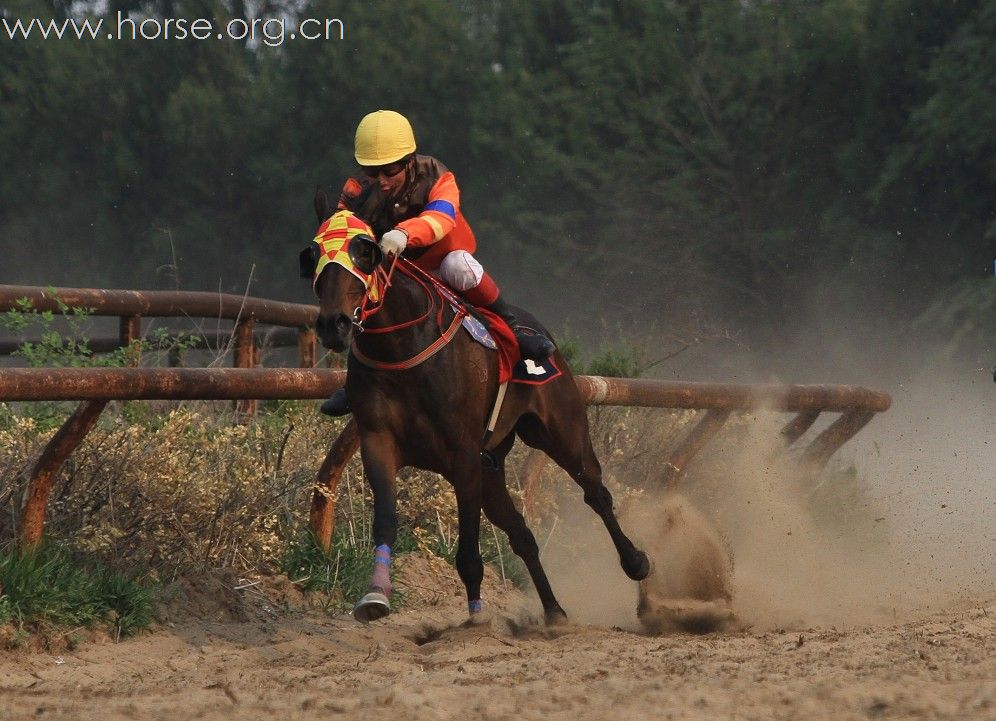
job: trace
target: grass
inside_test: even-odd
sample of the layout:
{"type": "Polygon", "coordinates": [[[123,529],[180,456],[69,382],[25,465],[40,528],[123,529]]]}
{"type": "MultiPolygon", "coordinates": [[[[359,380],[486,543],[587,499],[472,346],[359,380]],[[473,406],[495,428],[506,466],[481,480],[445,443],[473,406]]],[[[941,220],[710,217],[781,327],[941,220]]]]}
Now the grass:
{"type": "MultiPolygon", "coordinates": [[[[350,535],[343,529],[338,529],[334,535],[331,549],[327,551],[320,547],[311,532],[302,530],[289,541],[279,564],[282,571],[305,592],[315,592],[327,595],[343,604],[354,601],[366,592],[373,566],[373,545],[369,538],[360,538],[350,535]]],[[[412,535],[401,530],[393,550],[395,555],[416,550],[417,546],[412,535]]]]}
{"type": "MultiPolygon", "coordinates": [[[[327,595],[331,605],[344,608],[364,594],[369,584],[373,560],[373,544],[369,538],[358,538],[343,528],[338,528],[334,536],[331,549],[327,552],[319,546],[310,531],[302,530],[287,543],[286,550],[280,560],[280,570],[304,591],[327,595]]],[[[502,578],[524,589],[529,583],[528,572],[521,560],[512,552],[505,535],[488,524],[482,524],[481,551],[484,562],[491,565],[502,578]]],[[[421,541],[407,529],[401,528],[393,550],[394,555],[416,551],[427,552],[453,563],[456,549],[455,541],[442,534],[427,538],[421,533],[421,541]]],[[[404,594],[396,590],[400,604],[404,603],[404,594]]]]}
{"type": "Polygon", "coordinates": [[[482,523],[481,534],[481,552],[484,562],[490,565],[501,575],[502,579],[510,582],[519,589],[526,589],[532,583],[527,569],[523,561],[514,553],[504,532],[499,530],[489,523],[482,523]]]}
{"type": "Polygon", "coordinates": [[[129,635],[148,626],[152,619],[156,591],[154,586],[103,565],[88,562],[54,546],[43,546],[36,550],[22,553],[11,545],[0,551],[0,581],[3,591],[0,601],[0,625],[10,624],[22,630],[29,626],[45,623],[71,627],[91,627],[105,623],[118,637],[129,635]]]}

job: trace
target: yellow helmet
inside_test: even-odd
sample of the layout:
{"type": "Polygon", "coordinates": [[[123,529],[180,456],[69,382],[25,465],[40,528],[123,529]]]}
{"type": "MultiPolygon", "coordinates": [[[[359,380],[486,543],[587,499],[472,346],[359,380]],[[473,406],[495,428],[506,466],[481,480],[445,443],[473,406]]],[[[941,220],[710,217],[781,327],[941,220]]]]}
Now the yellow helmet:
{"type": "Polygon", "coordinates": [[[416,143],[410,123],[404,116],[394,111],[379,110],[365,116],[358,125],[355,137],[355,157],[360,166],[379,166],[392,163],[416,151],[416,143]]]}

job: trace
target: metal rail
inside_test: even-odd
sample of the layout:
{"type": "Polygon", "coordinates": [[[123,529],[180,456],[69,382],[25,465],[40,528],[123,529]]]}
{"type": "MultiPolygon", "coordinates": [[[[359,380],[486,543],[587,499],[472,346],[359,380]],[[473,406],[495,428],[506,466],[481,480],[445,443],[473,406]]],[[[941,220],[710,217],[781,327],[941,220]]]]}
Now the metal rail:
{"type": "MultiPolygon", "coordinates": [[[[209,369],[135,368],[35,369],[0,369],[0,401],[44,401],[71,400],[84,401],[47,446],[28,475],[29,479],[20,535],[24,546],[36,545],[41,539],[48,495],[59,468],[87,434],[109,400],[236,400],[239,412],[250,412],[247,404],[266,399],[323,399],[345,383],[345,371],[314,369],[213,368],[209,369]]],[[[815,439],[803,453],[803,460],[813,468],[823,467],[831,455],[873,418],[875,413],[887,410],[892,402],[887,393],[854,386],[800,385],[786,386],[700,383],[577,376],[575,383],[587,404],[706,410],[705,415],[668,457],[661,480],[664,484],[677,484],[690,460],[720,431],[731,412],[765,409],[798,413],[781,431],[787,445],[791,445],[813,424],[821,411],[842,412],[841,416],[815,439]]],[[[340,476],[358,446],[355,424],[350,423],[332,445],[316,480],[311,516],[312,527],[320,543],[328,547],[332,531],[333,500],[340,476]]],[[[537,476],[541,466],[530,471],[529,477],[537,476]]]]}
{"type": "MultiPolygon", "coordinates": [[[[132,368],[0,368],[0,401],[67,400],[139,400],[321,398],[341,386],[346,372],[320,369],[261,369],[215,368],[203,369],[132,368]]],[[[576,376],[575,381],[585,403],[603,405],[689,409],[804,411],[854,411],[883,412],[891,406],[889,394],[856,386],[800,385],[783,386],[646,380],[592,376],[576,376]]]]}
{"type": "Polygon", "coordinates": [[[576,383],[589,404],[600,405],[663,407],[690,409],[743,410],[770,410],[800,412],[813,410],[843,412],[853,410],[883,412],[889,409],[891,402],[890,394],[857,386],[839,385],[764,385],[667,381],[579,376],[576,383]]]}
{"type": "Polygon", "coordinates": [[[344,384],[346,372],[341,370],[273,368],[206,368],[184,369],[162,368],[15,368],[0,370],[0,401],[149,400],[229,400],[312,399],[325,398],[344,384]]]}
{"type": "MultiPolygon", "coordinates": [[[[318,314],[317,306],[228,294],[203,292],[64,288],[48,288],[33,286],[0,285],[0,312],[24,309],[23,301],[27,300],[30,310],[59,312],[65,307],[86,309],[90,314],[98,316],[117,316],[119,320],[119,335],[116,343],[111,339],[102,338],[89,344],[93,352],[107,352],[123,347],[132,347],[135,364],[140,360],[141,348],[133,343],[141,338],[141,321],[143,317],[209,318],[235,320],[234,330],[224,334],[198,334],[231,341],[234,367],[249,368],[258,364],[257,339],[254,329],[256,322],[296,329],[300,367],[314,367],[317,356],[317,342],[313,326],[318,314]]],[[[0,344],[0,354],[8,354],[21,345],[7,341],[0,344]]],[[[239,409],[251,413],[255,406],[243,404],[239,409]]],[[[174,353],[170,363],[179,365],[179,358],[174,353]]],[[[281,344],[288,344],[281,332],[281,344]]]]}
{"type": "MultiPolygon", "coordinates": [[[[232,344],[234,369],[150,369],[128,368],[86,369],[0,369],[0,401],[78,400],[83,402],[49,443],[30,472],[20,537],[26,546],[41,540],[48,495],[60,467],[96,422],[108,400],[234,400],[237,414],[253,414],[260,399],[323,399],[345,383],[345,371],[314,370],[318,353],[314,322],[319,309],[315,306],[218,293],[92,289],[0,285],[0,312],[23,309],[22,300],[27,299],[32,310],[59,312],[63,307],[84,308],[94,315],[119,317],[119,337],[91,341],[90,348],[98,352],[130,347],[129,363],[140,365],[141,317],[221,318],[236,321],[233,330],[210,335],[217,343],[232,344]],[[296,334],[300,369],[258,369],[259,343],[254,328],[256,322],[284,327],[273,333],[281,346],[294,344],[288,333],[296,334]]],[[[797,413],[781,432],[787,447],[799,439],[825,410],[843,414],[806,448],[802,460],[816,469],[878,413],[888,409],[892,401],[886,393],[853,386],[803,385],[784,386],[673,382],[580,376],[575,379],[582,396],[588,404],[705,410],[703,417],[671,453],[663,468],[662,483],[678,484],[692,458],[721,430],[731,412],[765,409],[797,413]]],[[[333,444],[317,476],[310,519],[317,538],[327,548],[331,540],[335,490],[343,469],[358,447],[356,427],[351,421],[333,444]]],[[[545,456],[531,455],[526,466],[526,503],[532,497],[531,488],[543,467],[545,456]]],[[[0,343],[0,354],[9,353],[20,344],[0,343]]],[[[170,365],[179,365],[177,357],[171,355],[170,365]]]]}
{"type": "Polygon", "coordinates": [[[34,310],[59,312],[61,303],[66,306],[87,309],[92,315],[128,317],[190,317],[236,319],[253,317],[257,322],[292,327],[312,326],[318,312],[316,306],[229,294],[204,292],[68,288],[49,288],[30,286],[0,285],[0,312],[20,309],[19,301],[26,298],[34,310]]]}
{"type": "MultiPolygon", "coordinates": [[[[173,343],[180,341],[195,343],[189,347],[193,351],[209,351],[227,346],[233,340],[233,332],[224,330],[218,331],[199,331],[188,333],[169,332],[165,339],[173,343]]],[[[298,346],[299,340],[298,331],[293,328],[277,326],[261,333],[257,331],[254,335],[254,344],[258,347],[281,348],[298,346]]],[[[92,353],[110,353],[124,346],[119,336],[88,336],[87,347],[92,353]]],[[[14,340],[0,339],[0,356],[13,354],[26,343],[36,345],[42,343],[40,336],[14,340]]]]}

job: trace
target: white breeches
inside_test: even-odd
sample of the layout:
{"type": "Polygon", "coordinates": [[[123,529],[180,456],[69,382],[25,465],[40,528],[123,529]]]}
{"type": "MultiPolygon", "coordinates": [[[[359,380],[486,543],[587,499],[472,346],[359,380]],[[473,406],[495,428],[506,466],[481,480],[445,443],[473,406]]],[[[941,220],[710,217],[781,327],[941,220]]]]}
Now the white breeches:
{"type": "Polygon", "coordinates": [[[455,290],[462,292],[475,288],[479,285],[484,274],[484,270],[481,264],[476,260],[472,254],[464,250],[456,250],[445,255],[439,267],[439,275],[445,283],[455,290]]]}

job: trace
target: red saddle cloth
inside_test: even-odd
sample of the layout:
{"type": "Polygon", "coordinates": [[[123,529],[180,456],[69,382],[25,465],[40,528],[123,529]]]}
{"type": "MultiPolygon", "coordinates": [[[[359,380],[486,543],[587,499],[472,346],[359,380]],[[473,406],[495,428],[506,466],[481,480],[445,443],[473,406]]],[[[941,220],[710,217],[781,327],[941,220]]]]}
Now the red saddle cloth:
{"type": "Polygon", "coordinates": [[[512,370],[520,360],[520,355],[517,340],[509,325],[498,315],[482,308],[476,308],[476,312],[486,321],[490,335],[497,345],[498,363],[498,377],[499,383],[508,382],[512,377],[512,370]]]}
{"type": "MultiPolygon", "coordinates": [[[[474,306],[476,314],[483,320],[492,339],[497,347],[498,361],[498,383],[504,383],[512,379],[514,368],[521,359],[517,340],[514,333],[505,321],[498,315],[486,309],[474,306]]],[[[423,279],[431,285],[438,297],[455,309],[462,305],[469,306],[469,302],[456,291],[449,287],[436,275],[426,271],[410,261],[402,258],[401,271],[422,283],[423,279]]],[[[438,319],[442,325],[442,306],[440,306],[438,319]]],[[[467,310],[459,311],[467,315],[467,310]]]]}

